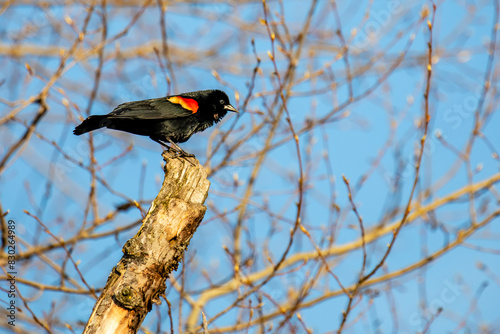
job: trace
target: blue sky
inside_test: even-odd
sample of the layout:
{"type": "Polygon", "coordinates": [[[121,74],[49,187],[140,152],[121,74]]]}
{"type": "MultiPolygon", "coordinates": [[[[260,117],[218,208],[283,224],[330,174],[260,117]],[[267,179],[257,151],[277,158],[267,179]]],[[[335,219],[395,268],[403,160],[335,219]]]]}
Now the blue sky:
{"type": "MultiPolygon", "coordinates": [[[[428,32],[426,24],[418,24],[422,2],[385,1],[374,1],[369,17],[363,21],[368,2],[338,4],[345,38],[356,28],[360,37],[352,39],[351,69],[361,69],[376,54],[380,68],[387,68],[405,48],[412,34],[416,35],[400,68],[371,94],[339,111],[337,119],[300,136],[303,164],[310,171],[303,220],[318,244],[332,223],[329,201],[335,195],[335,203],[347,212],[336,236],[335,246],[358,238],[357,221],[350,211],[343,174],[355,185],[381,150],[387,150],[379,166],[354,197],[367,228],[377,225],[392,203],[406,204],[413,180],[412,153],[421,136],[414,124],[422,117],[426,67],[419,57],[425,57],[428,32]],[[401,193],[394,195],[390,184],[399,174],[402,184],[401,193]],[[398,124],[390,147],[383,148],[390,135],[391,121],[398,124]],[[368,45],[365,36],[374,31],[373,45],[368,45]],[[321,154],[327,149],[327,160],[321,154]]],[[[256,23],[244,34],[236,28],[242,22],[257,22],[262,16],[262,7],[259,3],[246,5],[173,5],[166,13],[169,42],[189,55],[214,45],[223,45],[222,54],[175,68],[175,83],[171,93],[210,88],[223,88],[236,104],[234,88],[243,98],[255,63],[250,42],[254,37],[258,54],[262,59],[262,74],[257,78],[254,96],[240,116],[230,115],[221,123],[181,145],[205,164],[209,136],[237,125],[228,140],[236,140],[250,129],[252,122],[260,122],[273,97],[264,95],[276,85],[267,53],[271,46],[262,25],[256,23]],[[226,87],[211,74],[214,69],[231,87],[226,87]],[[207,14],[218,16],[218,20],[205,19],[207,14]]],[[[461,151],[468,139],[473,125],[473,113],[479,100],[488,57],[487,51],[493,19],[492,1],[475,4],[447,1],[438,4],[434,29],[435,54],[430,100],[431,120],[419,188],[431,186],[449,174],[451,179],[434,191],[432,198],[440,198],[468,184],[465,166],[450,174],[457,157],[436,136],[436,130],[449,143],[461,151]]],[[[498,251],[490,253],[460,246],[429,265],[424,271],[415,271],[396,280],[390,294],[386,285],[374,286],[379,293],[370,309],[366,296],[352,313],[350,321],[362,312],[368,314],[345,332],[414,333],[423,329],[423,320],[437,304],[445,308],[431,326],[431,333],[453,332],[483,282],[489,282],[467,324],[473,330],[483,323],[493,325],[499,322],[494,306],[500,296],[498,251]],[[477,267],[478,262],[486,264],[497,278],[497,282],[477,267]],[[391,299],[397,307],[397,331],[391,313],[391,299]],[[427,302],[420,306],[422,293],[427,302]]],[[[23,210],[37,212],[54,234],[68,238],[82,223],[90,179],[88,172],[69,162],[49,144],[34,136],[0,177],[2,206],[17,223],[20,236],[27,241],[51,240],[23,210]],[[47,188],[47,176],[56,175],[53,187],[47,188]]],[[[222,279],[231,274],[232,265],[222,247],[233,248],[229,227],[236,221],[237,214],[227,214],[228,223],[215,218],[217,211],[233,210],[242,196],[255,160],[238,159],[261,148],[270,128],[266,127],[237,150],[232,164],[212,175],[207,214],[190,245],[187,257],[196,263],[186,284],[194,291],[207,285],[200,271],[211,271],[222,279]],[[241,184],[236,187],[229,186],[236,175],[241,184]]],[[[313,20],[304,57],[297,66],[297,79],[332,62],[333,81],[324,76],[295,85],[287,105],[295,129],[302,129],[307,118],[324,116],[348,99],[343,60],[335,60],[336,38],[320,40],[319,31],[334,34],[335,25],[327,3],[321,0],[313,20]],[[310,90],[326,88],[334,81],[340,84],[338,91],[310,94],[310,90]]],[[[249,209],[244,240],[256,243],[257,250],[264,249],[269,231],[276,229],[268,249],[277,258],[285,247],[291,225],[268,217],[258,206],[267,205],[272,212],[294,220],[298,163],[292,140],[287,142],[269,154],[255,184],[254,206],[249,209]]],[[[98,174],[116,191],[131,199],[152,201],[159,189],[163,177],[160,147],[150,140],[114,131],[99,131],[94,134],[98,161],[103,164],[133,144],[131,152],[117,162],[103,168],[98,174]]],[[[50,112],[37,130],[72,156],[88,165],[88,140],[70,133],[86,108],[97,59],[93,58],[84,65],[71,67],[56,86],[65,90],[71,104],[67,113],[61,92],[50,91],[50,112]]],[[[105,114],[124,101],[164,96],[169,90],[154,54],[120,61],[111,59],[103,64],[104,79],[90,114],[105,114]]],[[[418,219],[401,232],[383,270],[395,271],[423,258],[422,252],[435,252],[470,223],[468,203],[464,199],[436,211],[438,222],[450,230],[429,228],[428,222],[418,219]]],[[[0,87],[0,97],[13,102],[35,95],[44,85],[39,79],[26,77],[25,62],[41,75],[52,73],[59,63],[55,57],[26,57],[14,59],[1,56],[6,84],[0,87]]],[[[120,258],[122,244],[134,234],[134,229],[118,237],[80,243],[74,251],[87,280],[94,286],[103,286],[111,268],[120,258]]],[[[64,34],[54,34],[46,15],[29,6],[17,6],[3,14],[0,30],[6,43],[16,43],[8,32],[18,31],[29,22],[39,29],[32,37],[23,39],[21,44],[55,45],[66,49],[69,43],[64,34]]],[[[347,298],[338,296],[301,311],[304,321],[318,334],[336,329],[347,298]]],[[[117,42],[106,47],[105,51],[126,50],[160,39],[157,7],[148,9],[135,27],[117,42]]],[[[478,140],[471,152],[471,166],[482,166],[473,178],[474,183],[498,173],[498,161],[484,141],[478,140]]],[[[263,290],[281,302],[287,299],[286,288],[302,283],[312,265],[271,281],[263,290]]],[[[336,273],[346,285],[355,282],[360,268],[361,250],[342,259],[333,259],[336,273]]],[[[92,299],[74,295],[64,296],[77,308],[58,310],[65,322],[86,321],[93,305],[92,299]]],[[[309,1],[287,1],[284,7],[290,34],[298,33],[309,7],[309,1]]],[[[127,25],[136,7],[110,11],[108,36],[113,36],[127,25]]],[[[469,243],[495,249],[498,219],[476,234],[469,243]]],[[[125,200],[98,185],[98,200],[102,217],[125,200]]],[[[1,125],[0,138],[5,145],[0,153],[26,130],[18,121],[1,125]]],[[[108,231],[141,218],[139,210],[124,211],[98,231],[108,231]]],[[[362,93],[376,81],[380,72],[373,70],[353,80],[354,97],[362,93]]],[[[498,149],[500,138],[498,113],[493,114],[484,128],[485,137],[498,149]]],[[[54,7],[49,12],[61,21],[67,14],[81,27],[83,17],[79,5],[66,8],[54,7]]],[[[31,306],[38,312],[48,312],[47,301],[60,301],[61,293],[44,291],[31,306]]],[[[389,236],[369,246],[369,269],[379,261],[389,236]]],[[[213,316],[229,304],[234,296],[218,299],[207,307],[207,316],[213,316]]],[[[315,249],[302,234],[292,249],[295,254],[315,249]]],[[[488,192],[477,197],[476,209],[489,198],[488,208],[499,205],[488,192]]],[[[287,125],[283,119],[273,143],[289,136],[287,125]]],[[[57,284],[59,277],[45,268],[44,283],[57,284]]],[[[30,120],[37,107],[32,105],[19,114],[19,119],[30,120]]],[[[22,278],[37,280],[39,273],[27,265],[22,278]]],[[[234,313],[221,318],[215,325],[223,327],[234,323],[234,313]]],[[[152,311],[143,325],[155,328],[156,314],[152,311]]],[[[285,72],[286,59],[278,55],[278,70],[285,72]]],[[[486,101],[496,112],[496,96],[489,95],[486,101]]],[[[324,285],[335,291],[339,286],[330,278],[324,285]]],[[[272,14],[282,10],[273,2],[268,5],[272,14]]],[[[94,30],[101,22],[95,16],[90,22],[94,30]]],[[[323,292],[317,287],[309,297],[316,298],[323,292]]],[[[263,260],[247,271],[263,269],[263,260]]],[[[3,104],[0,116],[13,109],[3,104]]],[[[87,46],[99,40],[97,36],[90,36],[87,46]]],[[[215,154],[212,165],[223,157],[215,154]]],[[[243,249],[244,256],[251,254],[252,249],[243,249]]],[[[76,276],[72,266],[68,266],[69,274],[76,276]]],[[[491,87],[499,86],[495,76],[491,87]]],[[[29,295],[36,291],[23,287],[29,295]]]]}

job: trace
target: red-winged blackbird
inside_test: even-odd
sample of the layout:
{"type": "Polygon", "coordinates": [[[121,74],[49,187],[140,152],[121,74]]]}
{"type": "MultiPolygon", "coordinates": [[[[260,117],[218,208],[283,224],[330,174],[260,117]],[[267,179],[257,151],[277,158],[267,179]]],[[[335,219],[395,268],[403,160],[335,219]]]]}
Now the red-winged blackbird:
{"type": "Polygon", "coordinates": [[[221,90],[203,90],[164,97],[120,104],[110,113],[106,115],[91,115],[75,128],[73,134],[78,135],[104,127],[140,135],[148,136],[153,140],[168,148],[165,142],[169,143],[180,153],[184,156],[192,156],[181,149],[176,143],[186,142],[194,133],[202,131],[220,121],[228,111],[238,112],[230,103],[228,96],[221,90]]]}

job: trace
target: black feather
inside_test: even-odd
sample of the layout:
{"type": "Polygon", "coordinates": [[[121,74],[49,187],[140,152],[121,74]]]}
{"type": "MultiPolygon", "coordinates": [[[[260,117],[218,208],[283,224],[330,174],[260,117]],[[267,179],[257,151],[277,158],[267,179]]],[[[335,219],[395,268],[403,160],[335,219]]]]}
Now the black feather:
{"type": "Polygon", "coordinates": [[[80,135],[103,127],[151,137],[154,141],[164,141],[176,143],[184,142],[190,138],[194,133],[202,131],[218,122],[230,111],[237,111],[230,104],[229,99],[223,91],[217,90],[205,90],[158,98],[124,103],[119,105],[110,113],[106,115],[98,115],[90,116],[74,129],[74,135],[80,135]],[[184,108],[181,104],[169,102],[168,98],[177,97],[192,99],[198,103],[197,112],[184,108]]]}

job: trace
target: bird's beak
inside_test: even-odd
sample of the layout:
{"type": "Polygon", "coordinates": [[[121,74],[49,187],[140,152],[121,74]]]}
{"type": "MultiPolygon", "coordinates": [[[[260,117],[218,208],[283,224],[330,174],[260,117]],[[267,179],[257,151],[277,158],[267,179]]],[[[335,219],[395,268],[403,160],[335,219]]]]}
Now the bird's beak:
{"type": "Polygon", "coordinates": [[[224,109],[230,111],[234,112],[239,113],[232,105],[228,104],[229,105],[224,105],[224,109]]]}

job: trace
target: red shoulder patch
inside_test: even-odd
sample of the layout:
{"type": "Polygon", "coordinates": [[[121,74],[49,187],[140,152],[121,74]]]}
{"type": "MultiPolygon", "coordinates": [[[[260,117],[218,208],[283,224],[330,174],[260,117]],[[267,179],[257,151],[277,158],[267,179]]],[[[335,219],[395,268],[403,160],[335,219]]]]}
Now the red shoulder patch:
{"type": "Polygon", "coordinates": [[[192,112],[193,114],[197,112],[199,107],[197,101],[193,99],[180,97],[181,96],[174,96],[167,99],[170,102],[176,104],[180,104],[183,108],[192,112]]]}

